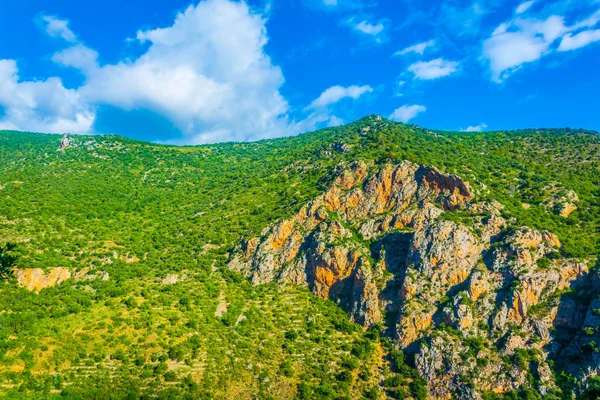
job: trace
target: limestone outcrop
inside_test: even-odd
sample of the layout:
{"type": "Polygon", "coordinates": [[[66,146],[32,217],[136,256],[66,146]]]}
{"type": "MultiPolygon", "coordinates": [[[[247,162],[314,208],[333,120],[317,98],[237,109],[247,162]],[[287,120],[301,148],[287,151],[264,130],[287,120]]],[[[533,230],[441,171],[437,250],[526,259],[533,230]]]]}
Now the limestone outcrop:
{"type": "MultiPolygon", "coordinates": [[[[399,347],[414,355],[415,366],[427,381],[432,398],[451,398],[480,399],[482,392],[505,392],[527,384],[534,369],[539,393],[549,393],[556,387],[548,359],[572,352],[567,341],[588,325],[600,328],[600,304],[583,305],[563,295],[581,285],[588,285],[593,293],[600,285],[593,284],[585,260],[564,259],[559,254],[561,243],[554,233],[516,226],[504,217],[502,205],[495,201],[487,202],[476,201],[469,183],[456,176],[445,174],[436,169],[404,161],[398,164],[376,167],[359,161],[340,168],[331,186],[292,217],[265,229],[259,237],[246,239],[232,251],[228,267],[247,276],[254,284],[273,283],[306,285],[318,296],[337,302],[353,320],[365,326],[381,324],[399,347]]],[[[597,358],[588,357],[586,362],[600,370],[597,358]]],[[[580,344],[592,346],[583,337],[580,344]]]]}
{"type": "Polygon", "coordinates": [[[30,291],[40,292],[41,290],[56,286],[68,280],[73,279],[78,282],[98,279],[105,280],[109,280],[109,273],[102,271],[92,271],[88,267],[77,270],[63,267],[50,268],[46,271],[40,268],[31,268],[15,269],[14,273],[17,279],[17,283],[21,286],[30,291]]]}

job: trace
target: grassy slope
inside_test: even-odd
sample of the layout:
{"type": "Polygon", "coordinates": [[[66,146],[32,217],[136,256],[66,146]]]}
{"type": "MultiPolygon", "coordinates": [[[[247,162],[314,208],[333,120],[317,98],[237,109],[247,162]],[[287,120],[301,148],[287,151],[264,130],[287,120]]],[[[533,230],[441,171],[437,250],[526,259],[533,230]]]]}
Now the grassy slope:
{"type": "MultiPolygon", "coordinates": [[[[278,218],[289,216],[325,188],[339,162],[362,159],[383,163],[407,159],[458,174],[470,181],[481,197],[493,198],[505,205],[518,224],[553,230],[565,244],[562,251],[576,256],[596,258],[598,241],[600,137],[593,132],[552,130],[481,133],[432,132],[415,127],[367,118],[350,125],[288,138],[250,143],[187,147],[158,146],[117,137],[75,137],[77,147],[57,152],[58,136],[0,131],[0,243],[8,240],[20,242],[21,267],[94,267],[110,273],[110,281],[70,282],[35,295],[9,284],[0,289],[0,300],[6,311],[0,315],[0,378],[9,397],[48,393],[103,398],[111,389],[117,397],[161,389],[222,397],[289,397],[300,395],[325,398],[331,393],[355,397],[374,386],[380,375],[394,377],[388,365],[378,365],[379,340],[348,323],[341,310],[299,288],[253,287],[223,269],[227,251],[244,235],[254,235],[278,218]],[[580,196],[579,208],[567,219],[555,215],[543,202],[570,188],[580,196]],[[188,280],[165,287],[159,281],[169,273],[188,274],[188,280]],[[224,317],[215,317],[217,305],[223,298],[229,305],[224,317]],[[348,152],[338,151],[339,143],[349,144],[348,152]],[[103,376],[122,385],[100,380],[103,376]],[[241,313],[247,317],[236,324],[241,313]]],[[[398,374],[407,378],[393,385],[419,392],[407,369],[398,374]]]]}

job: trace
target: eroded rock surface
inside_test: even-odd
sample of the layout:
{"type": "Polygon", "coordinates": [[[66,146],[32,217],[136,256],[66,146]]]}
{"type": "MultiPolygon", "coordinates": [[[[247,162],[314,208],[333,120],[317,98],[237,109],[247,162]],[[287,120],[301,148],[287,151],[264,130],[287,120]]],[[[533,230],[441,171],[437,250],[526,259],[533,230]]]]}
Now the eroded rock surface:
{"type": "MultiPolygon", "coordinates": [[[[600,304],[584,304],[565,297],[565,293],[581,285],[588,285],[591,294],[599,287],[589,276],[586,261],[559,257],[560,241],[554,234],[525,227],[510,228],[499,202],[476,202],[469,184],[456,176],[444,174],[436,169],[405,161],[377,168],[358,161],[341,169],[328,190],[305,206],[294,216],[264,230],[261,237],[245,240],[232,252],[229,267],[244,274],[255,284],[271,282],[306,285],[318,296],[335,301],[348,312],[351,319],[365,326],[382,323],[400,348],[414,354],[415,366],[427,381],[432,398],[481,398],[481,392],[505,392],[528,384],[533,370],[539,393],[550,393],[556,386],[548,362],[550,358],[574,352],[592,341],[577,333],[589,325],[600,327],[600,304]],[[579,341],[575,350],[567,342],[573,338],[579,341]]],[[[585,357],[585,365],[600,370],[598,356],[585,357]]]]}
{"type": "Polygon", "coordinates": [[[30,291],[40,292],[41,290],[59,285],[68,280],[73,279],[76,281],[86,281],[98,279],[105,280],[109,280],[109,273],[102,271],[92,271],[88,267],[78,270],[61,267],[51,268],[46,271],[40,268],[33,268],[15,269],[15,275],[17,279],[17,283],[21,286],[30,291]]]}

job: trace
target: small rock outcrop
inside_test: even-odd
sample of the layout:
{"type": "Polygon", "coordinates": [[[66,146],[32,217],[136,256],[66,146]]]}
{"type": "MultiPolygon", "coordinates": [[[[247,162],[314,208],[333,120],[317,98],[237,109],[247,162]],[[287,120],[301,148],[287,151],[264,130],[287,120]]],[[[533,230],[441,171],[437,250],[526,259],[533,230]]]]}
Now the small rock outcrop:
{"type": "Polygon", "coordinates": [[[44,289],[55,286],[71,278],[71,269],[60,267],[50,269],[46,274],[44,270],[39,268],[27,269],[17,269],[15,275],[16,275],[18,284],[30,291],[38,292],[44,289]]]}
{"type": "Polygon", "coordinates": [[[306,285],[318,296],[337,302],[353,320],[365,326],[382,324],[400,348],[414,354],[415,366],[428,383],[432,398],[480,398],[483,391],[502,393],[529,384],[530,369],[535,368],[539,393],[547,393],[556,387],[548,360],[570,350],[555,340],[556,332],[577,332],[587,323],[599,327],[600,307],[590,315],[578,304],[571,305],[560,295],[589,280],[587,264],[581,260],[564,259],[556,255],[561,243],[554,234],[525,227],[510,228],[499,202],[476,202],[469,184],[457,176],[445,174],[436,169],[406,162],[377,168],[358,161],[340,169],[330,188],[290,218],[265,229],[259,237],[245,240],[232,251],[228,267],[247,276],[254,284],[273,283],[306,285]],[[505,361],[528,354],[527,363],[505,361]]]}
{"type": "Polygon", "coordinates": [[[78,282],[98,279],[105,280],[109,280],[109,273],[102,271],[91,271],[88,267],[78,270],[61,267],[50,268],[46,271],[40,268],[33,268],[15,269],[15,274],[18,284],[26,289],[37,293],[44,289],[56,286],[68,280],[73,279],[78,282]]]}
{"type": "Polygon", "coordinates": [[[65,133],[61,139],[61,141],[58,150],[62,150],[68,148],[69,146],[69,140],[67,134],[65,133]]]}
{"type": "Polygon", "coordinates": [[[174,274],[169,274],[162,278],[161,283],[163,285],[172,285],[184,280],[187,279],[187,275],[183,274],[184,275],[174,274]]]}
{"type": "Polygon", "coordinates": [[[547,207],[554,209],[555,214],[559,215],[564,218],[568,218],[572,212],[576,210],[579,199],[578,195],[572,190],[564,191],[556,195],[548,202],[547,207]]]}

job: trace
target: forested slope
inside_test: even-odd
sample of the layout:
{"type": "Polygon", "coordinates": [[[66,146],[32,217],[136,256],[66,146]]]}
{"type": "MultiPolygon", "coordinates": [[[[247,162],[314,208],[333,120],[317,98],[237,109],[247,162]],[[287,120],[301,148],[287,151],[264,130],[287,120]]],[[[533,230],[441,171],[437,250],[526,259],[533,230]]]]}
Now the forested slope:
{"type": "MultiPolygon", "coordinates": [[[[348,125],[276,140],[191,147],[161,146],[113,136],[72,136],[68,148],[58,150],[61,136],[0,131],[0,242],[18,242],[19,270],[42,268],[47,275],[20,275],[21,286],[13,279],[0,287],[0,385],[7,398],[41,397],[102,398],[144,397],[290,398],[425,397],[425,383],[394,346],[394,337],[380,335],[380,326],[364,330],[331,301],[316,298],[308,289],[291,285],[251,285],[245,278],[225,267],[230,253],[244,238],[259,236],[265,227],[292,216],[325,190],[349,162],[363,161],[380,167],[406,160],[457,175],[469,183],[477,201],[498,201],[511,228],[524,226],[551,231],[561,240],[560,256],[587,260],[591,269],[597,261],[600,213],[600,138],[596,132],[571,129],[548,129],[476,133],[438,132],[370,116],[348,125]],[[62,268],[60,284],[48,277],[57,268],[62,268]],[[26,284],[49,286],[36,292],[20,287],[26,284]]],[[[444,214],[445,219],[464,223],[470,216],[457,212],[444,214]]],[[[563,390],[565,397],[571,387],[566,376],[563,390]]]]}

